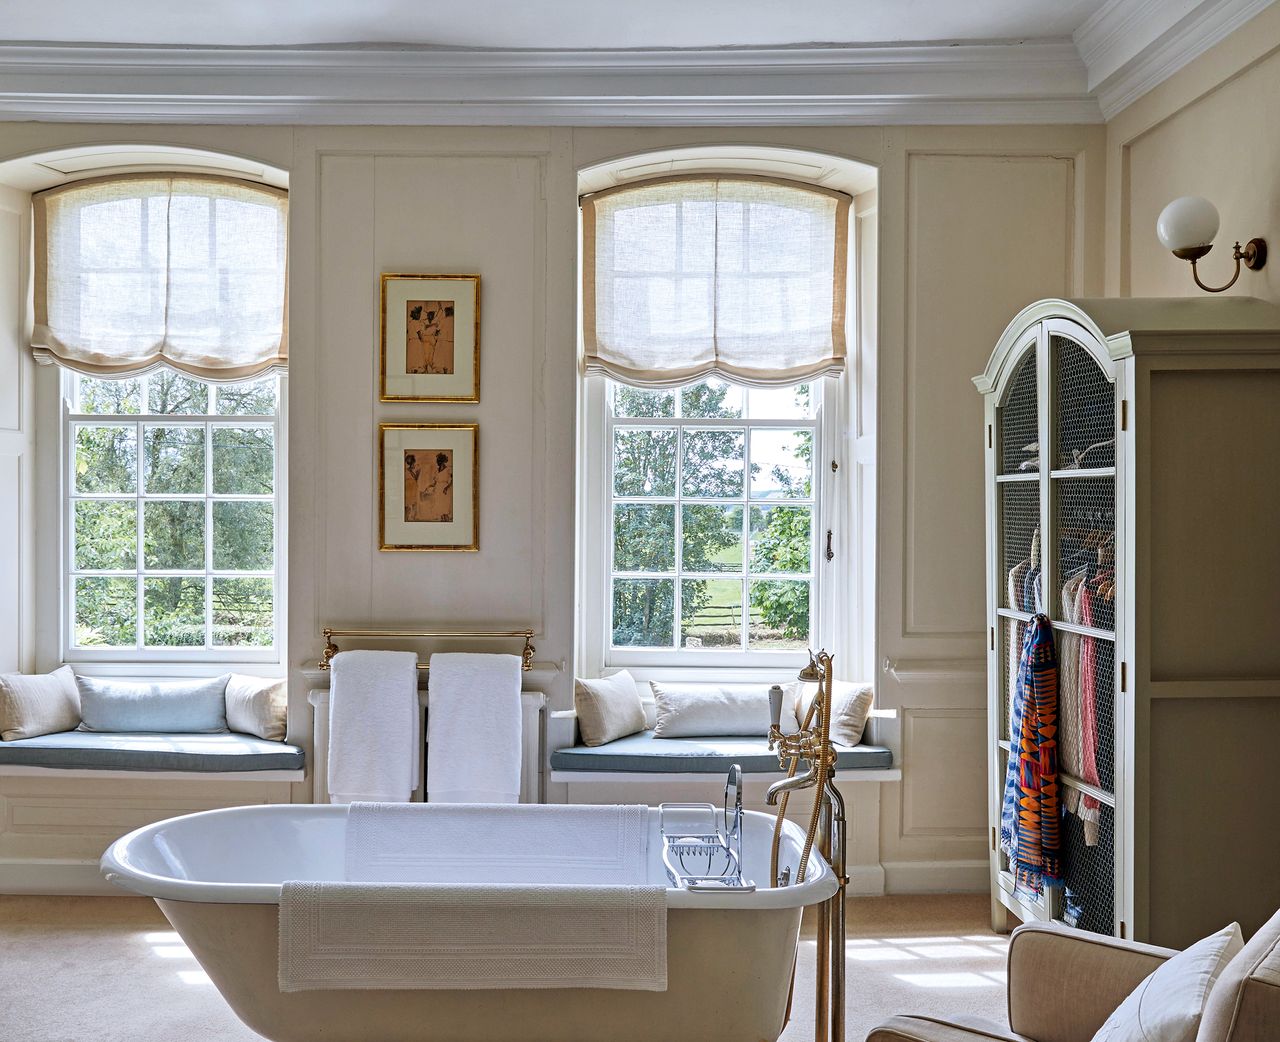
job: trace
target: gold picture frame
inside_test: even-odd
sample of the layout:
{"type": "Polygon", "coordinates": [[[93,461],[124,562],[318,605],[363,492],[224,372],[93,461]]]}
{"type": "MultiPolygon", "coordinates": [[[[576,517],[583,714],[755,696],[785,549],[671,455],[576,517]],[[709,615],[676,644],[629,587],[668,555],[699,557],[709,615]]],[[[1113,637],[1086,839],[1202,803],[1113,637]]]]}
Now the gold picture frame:
{"type": "Polygon", "coordinates": [[[379,534],[381,551],[479,551],[479,496],[478,423],[383,423],[379,425],[379,534]]]}
{"type": "Polygon", "coordinates": [[[480,276],[476,274],[437,274],[383,273],[380,278],[380,397],[382,401],[479,403],[480,389],[480,276]]]}

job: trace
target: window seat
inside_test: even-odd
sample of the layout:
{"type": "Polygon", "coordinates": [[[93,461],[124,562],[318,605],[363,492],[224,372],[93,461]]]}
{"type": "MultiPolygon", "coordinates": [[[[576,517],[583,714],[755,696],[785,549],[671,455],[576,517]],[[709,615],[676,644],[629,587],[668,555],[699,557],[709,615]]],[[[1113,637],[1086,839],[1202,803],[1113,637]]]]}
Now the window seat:
{"type": "MultiPolygon", "coordinates": [[[[723,775],[732,763],[738,763],[745,774],[776,774],[780,772],[777,754],[769,750],[766,739],[752,736],[655,738],[651,729],[593,747],[577,745],[557,750],[550,755],[552,772],[594,772],[616,774],[694,774],[723,775]]],[[[838,746],[837,765],[841,780],[852,780],[847,772],[872,771],[891,771],[895,778],[892,752],[884,746],[860,744],[854,747],[838,746]]],[[[888,777],[866,780],[893,780],[888,777]]]]}
{"type": "Polygon", "coordinates": [[[302,748],[238,733],[204,734],[106,733],[67,731],[32,738],[0,742],[0,772],[18,767],[137,772],[181,772],[215,774],[276,771],[302,772],[305,758],[302,748]]]}

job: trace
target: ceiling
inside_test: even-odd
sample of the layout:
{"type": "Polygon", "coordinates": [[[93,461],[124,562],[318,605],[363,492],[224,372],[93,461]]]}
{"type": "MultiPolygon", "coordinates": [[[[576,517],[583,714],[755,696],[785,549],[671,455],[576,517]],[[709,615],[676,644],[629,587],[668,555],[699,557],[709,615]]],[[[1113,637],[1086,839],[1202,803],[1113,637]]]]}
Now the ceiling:
{"type": "Polygon", "coordinates": [[[44,0],[30,3],[7,3],[2,32],[7,41],[175,45],[265,46],[331,45],[357,43],[478,48],[588,49],[787,46],[814,43],[857,44],[936,40],[999,40],[1068,37],[1102,6],[1105,0],[807,0],[780,3],[776,0],[575,0],[469,0],[465,3],[445,3],[440,0],[178,0],[44,0]]]}

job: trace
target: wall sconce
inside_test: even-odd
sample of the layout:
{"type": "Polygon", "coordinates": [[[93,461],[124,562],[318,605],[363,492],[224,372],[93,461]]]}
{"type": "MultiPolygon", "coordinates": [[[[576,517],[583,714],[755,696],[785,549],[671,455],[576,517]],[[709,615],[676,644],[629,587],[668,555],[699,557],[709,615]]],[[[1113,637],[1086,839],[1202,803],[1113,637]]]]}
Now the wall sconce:
{"type": "Polygon", "coordinates": [[[1266,242],[1260,238],[1253,238],[1242,248],[1239,242],[1235,243],[1233,257],[1236,263],[1235,273],[1229,282],[1219,287],[1210,287],[1200,280],[1196,262],[1209,252],[1219,229],[1220,219],[1216,208],[1207,198],[1186,196],[1171,201],[1162,211],[1157,220],[1157,235],[1161,243],[1179,258],[1190,261],[1195,282],[1203,290],[1214,294],[1232,287],[1239,277],[1242,263],[1250,270],[1258,270],[1264,267],[1267,255],[1266,242]]]}

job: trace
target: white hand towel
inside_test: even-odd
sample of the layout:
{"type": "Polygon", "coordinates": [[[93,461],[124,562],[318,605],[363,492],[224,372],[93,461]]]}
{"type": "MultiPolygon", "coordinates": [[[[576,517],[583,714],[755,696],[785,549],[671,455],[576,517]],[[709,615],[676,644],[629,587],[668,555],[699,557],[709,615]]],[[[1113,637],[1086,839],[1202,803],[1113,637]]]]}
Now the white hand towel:
{"type": "Polygon", "coordinates": [[[505,884],[563,884],[642,885],[649,881],[648,846],[648,807],[636,805],[495,805],[373,804],[352,804],[346,824],[346,881],[369,882],[505,884]]]}
{"type": "Polygon", "coordinates": [[[427,801],[434,803],[519,803],[521,769],[521,658],[513,655],[469,654],[432,654],[430,661],[427,725],[427,801]]]}
{"type": "Polygon", "coordinates": [[[666,916],[664,887],[595,886],[507,886],[364,884],[289,881],[283,884],[279,912],[278,984],[282,992],[342,989],[516,989],[589,988],[665,991],[667,987],[666,916]]]}
{"type": "Polygon", "coordinates": [[[413,652],[359,651],[340,652],[332,659],[328,776],[331,803],[372,802],[407,802],[420,778],[422,736],[420,732],[417,692],[417,658],[413,652]]]}

